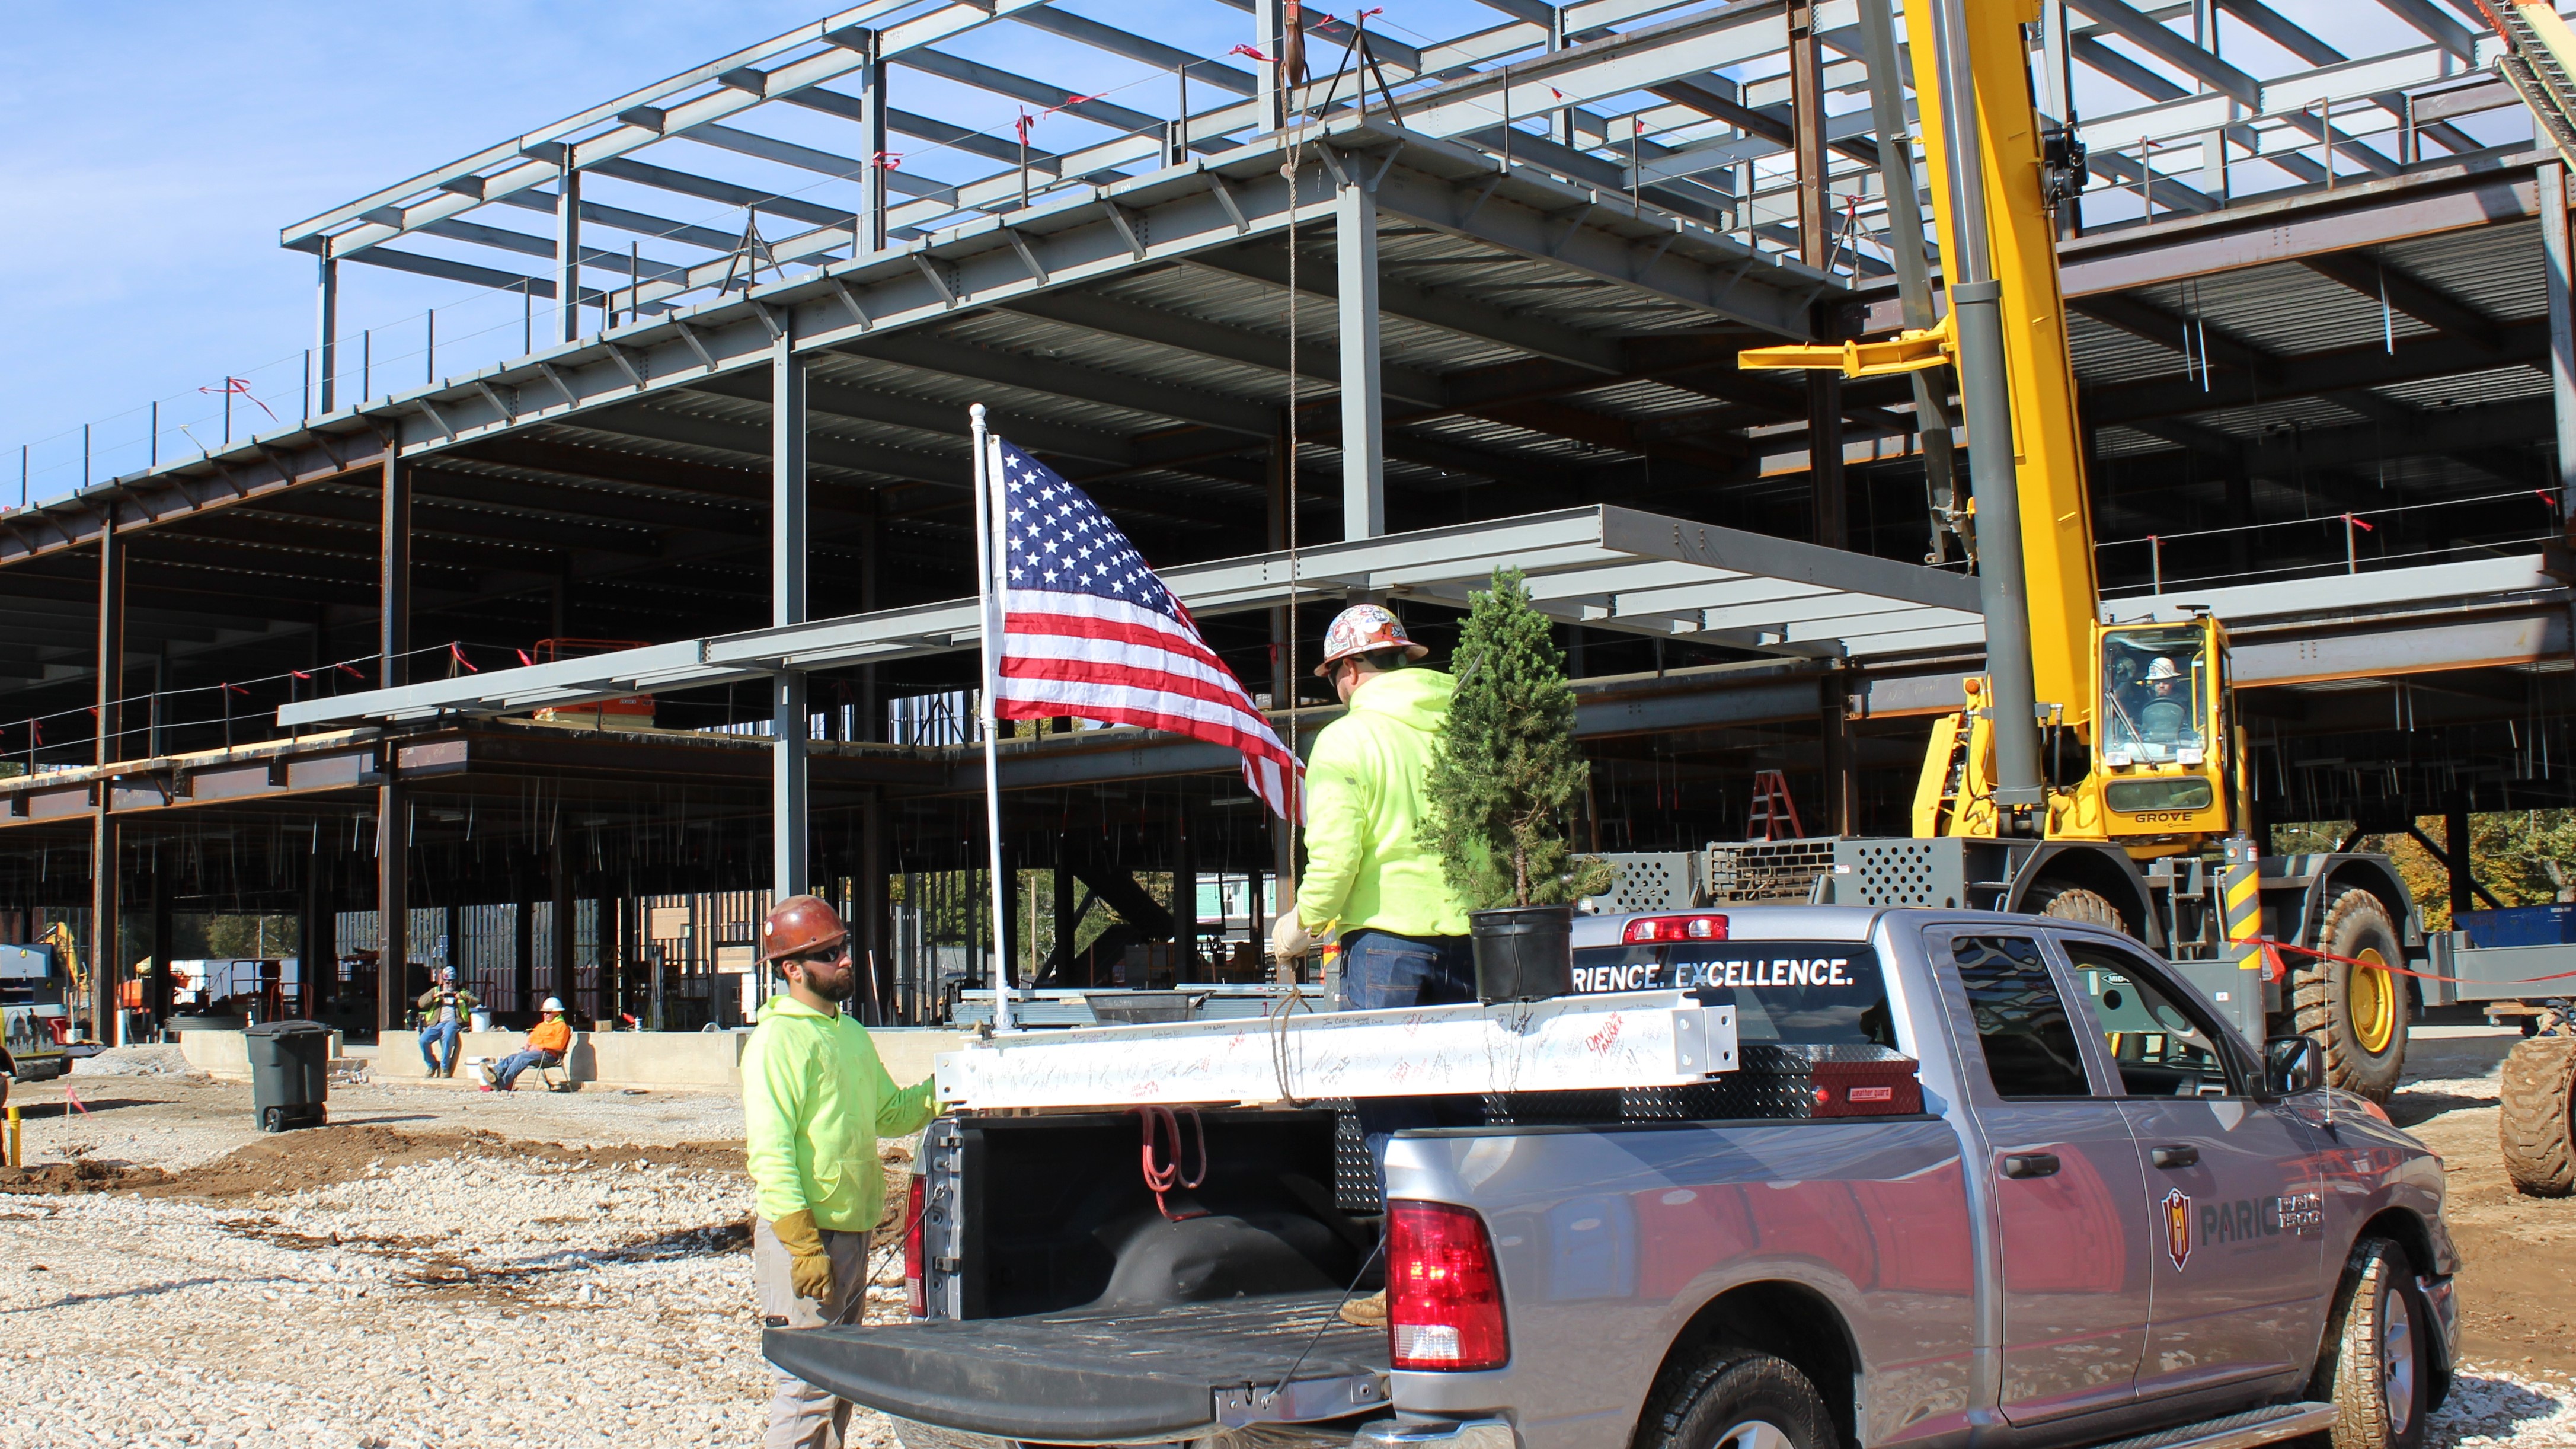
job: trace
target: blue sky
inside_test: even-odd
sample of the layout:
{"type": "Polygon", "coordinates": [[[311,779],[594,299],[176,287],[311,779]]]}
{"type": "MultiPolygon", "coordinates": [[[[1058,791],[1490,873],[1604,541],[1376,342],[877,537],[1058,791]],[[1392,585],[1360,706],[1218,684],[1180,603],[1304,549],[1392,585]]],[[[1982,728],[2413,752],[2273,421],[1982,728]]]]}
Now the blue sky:
{"type": "MultiPolygon", "coordinates": [[[[454,0],[439,5],[252,0],[227,7],[142,0],[11,5],[11,40],[0,59],[0,273],[20,278],[0,328],[0,447],[34,442],[56,466],[37,481],[39,497],[77,483],[79,423],[100,419],[100,431],[140,437],[145,401],[195,396],[193,389],[299,355],[312,342],[314,262],[276,245],[281,226],[827,13],[829,0],[623,0],[622,4],[454,0]]],[[[426,299],[462,290],[363,268],[344,326],[417,315],[426,299]]],[[[289,378],[271,400],[282,412],[301,384],[289,378]]],[[[16,478],[4,479],[0,502],[16,503],[16,478]]]]}

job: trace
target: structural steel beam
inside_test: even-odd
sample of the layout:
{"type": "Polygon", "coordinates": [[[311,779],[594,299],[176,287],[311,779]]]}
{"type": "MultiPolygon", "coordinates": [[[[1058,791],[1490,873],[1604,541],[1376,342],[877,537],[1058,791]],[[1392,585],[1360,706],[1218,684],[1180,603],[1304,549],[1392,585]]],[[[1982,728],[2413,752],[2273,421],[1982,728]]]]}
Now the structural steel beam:
{"type": "MultiPolygon", "coordinates": [[[[1486,580],[1497,561],[1511,560],[1535,581],[1549,611],[1567,620],[1629,633],[1699,636],[1733,646],[1806,654],[1836,652],[1838,627],[1866,619],[1873,639],[1852,639],[1853,652],[1945,646],[1976,626],[1975,581],[1937,570],[1613,507],[1597,506],[1306,548],[1296,565],[1296,592],[1321,601],[1402,590],[1425,598],[1464,592],[1486,580]]],[[[565,662],[288,705],[279,714],[280,725],[297,726],[338,719],[423,717],[444,712],[495,713],[659,690],[711,687],[783,670],[829,669],[975,647],[978,627],[975,601],[965,598],[746,634],[684,641],[565,662]]],[[[1200,617],[1273,608],[1290,593],[1290,558],[1283,551],[1162,570],[1166,584],[1200,617]]]]}
{"type": "Polygon", "coordinates": [[[1379,229],[1373,190],[1359,175],[1347,173],[1336,193],[1334,208],[1339,373],[1348,383],[1341,387],[1342,536],[1345,541],[1377,537],[1385,532],[1385,444],[1382,388],[1379,375],[1382,348],[1379,325],[1379,229]]]}

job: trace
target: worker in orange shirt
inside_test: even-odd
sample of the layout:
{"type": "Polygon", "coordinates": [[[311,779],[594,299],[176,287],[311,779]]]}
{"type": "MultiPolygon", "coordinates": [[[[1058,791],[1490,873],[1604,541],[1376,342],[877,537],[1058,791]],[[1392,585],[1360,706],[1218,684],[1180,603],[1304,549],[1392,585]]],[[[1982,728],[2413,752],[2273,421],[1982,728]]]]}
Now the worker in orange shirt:
{"type": "Polygon", "coordinates": [[[487,1063],[483,1069],[486,1079],[483,1091],[512,1091],[515,1080],[528,1067],[541,1065],[549,1067],[560,1065],[571,1044],[571,1028],[564,1018],[564,1007],[558,998],[550,997],[541,1006],[541,1020],[529,1033],[523,1049],[501,1059],[497,1066],[487,1063]]]}

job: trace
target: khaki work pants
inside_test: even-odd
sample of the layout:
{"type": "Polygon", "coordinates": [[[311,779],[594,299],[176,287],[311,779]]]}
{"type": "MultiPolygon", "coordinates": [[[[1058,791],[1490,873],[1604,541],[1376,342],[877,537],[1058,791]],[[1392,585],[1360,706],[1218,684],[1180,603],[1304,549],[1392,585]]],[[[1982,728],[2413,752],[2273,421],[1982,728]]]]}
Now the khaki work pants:
{"type": "MultiPolygon", "coordinates": [[[[825,1301],[797,1297],[792,1286],[790,1253],[774,1236],[767,1221],[755,1218],[753,1237],[753,1275],[760,1311],[767,1324],[805,1330],[854,1322],[862,1315],[867,1274],[868,1234],[825,1231],[821,1235],[833,1268],[832,1295],[825,1301]]],[[[851,1406],[823,1389],[807,1383],[770,1364],[774,1385],[763,1449],[841,1449],[851,1406]]]]}

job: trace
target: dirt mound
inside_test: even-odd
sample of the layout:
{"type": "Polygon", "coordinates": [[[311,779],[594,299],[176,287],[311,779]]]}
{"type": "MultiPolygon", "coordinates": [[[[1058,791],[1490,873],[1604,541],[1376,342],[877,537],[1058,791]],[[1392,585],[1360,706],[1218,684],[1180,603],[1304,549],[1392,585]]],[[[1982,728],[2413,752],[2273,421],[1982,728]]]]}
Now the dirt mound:
{"type": "Polygon", "coordinates": [[[51,1163],[19,1168],[0,1168],[0,1193],[23,1195],[58,1195],[145,1188],[168,1182],[170,1175],[163,1169],[84,1159],[67,1163],[51,1163]]]}
{"type": "Polygon", "coordinates": [[[144,1197],[229,1201],[296,1192],[360,1179],[375,1171],[457,1159],[555,1165],[623,1166],[629,1164],[737,1174],[743,1170],[743,1147],[736,1142],[697,1142],[668,1145],[578,1147],[508,1138],[483,1130],[416,1134],[376,1125],[347,1125],[298,1130],[250,1144],[211,1162],[178,1173],[89,1161],[0,1170],[0,1193],[47,1194],[130,1190],[144,1197]]]}

